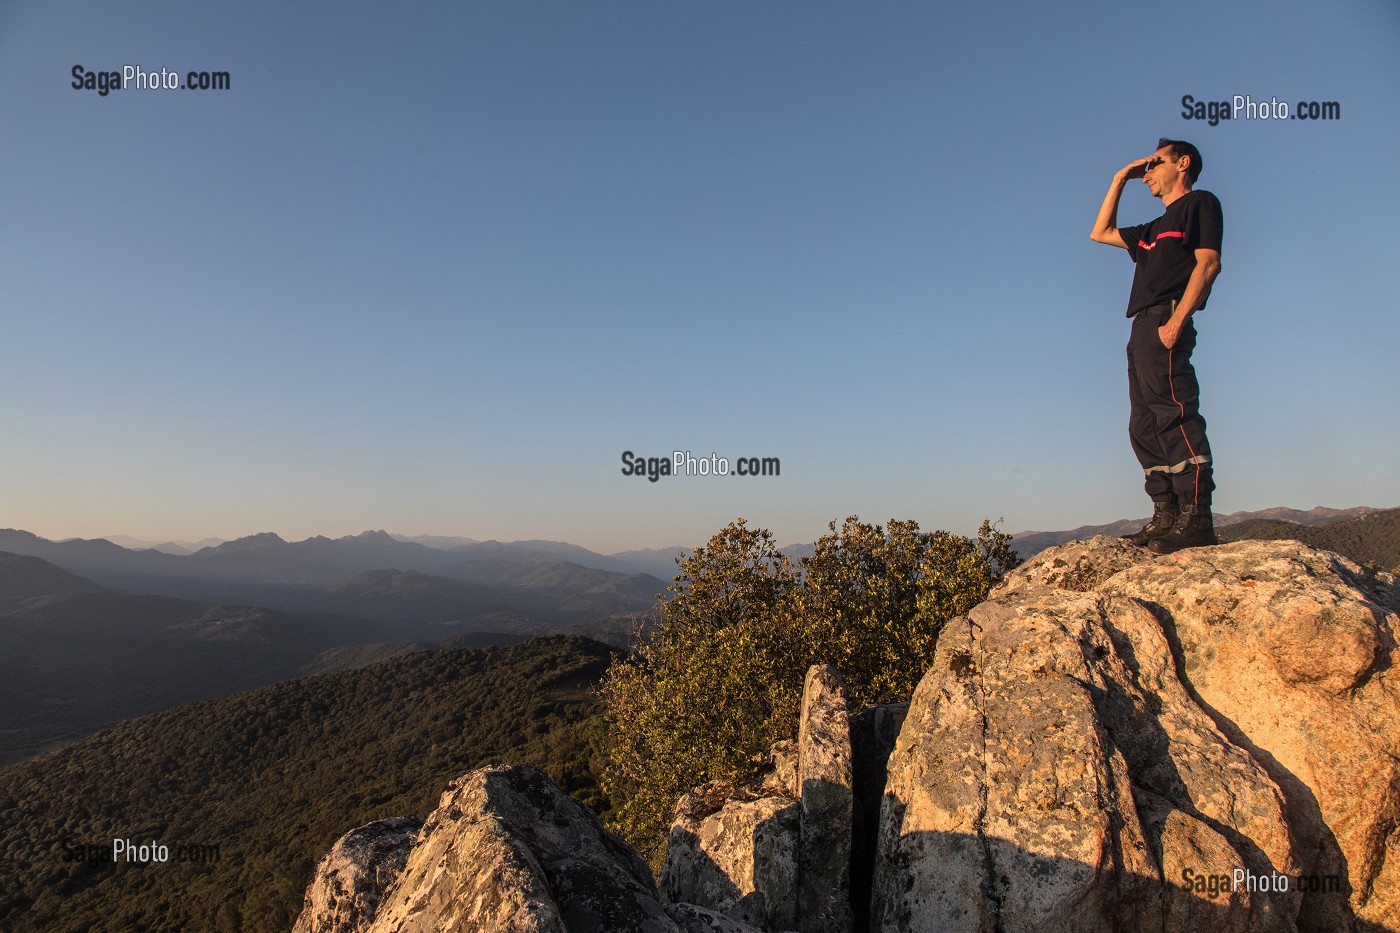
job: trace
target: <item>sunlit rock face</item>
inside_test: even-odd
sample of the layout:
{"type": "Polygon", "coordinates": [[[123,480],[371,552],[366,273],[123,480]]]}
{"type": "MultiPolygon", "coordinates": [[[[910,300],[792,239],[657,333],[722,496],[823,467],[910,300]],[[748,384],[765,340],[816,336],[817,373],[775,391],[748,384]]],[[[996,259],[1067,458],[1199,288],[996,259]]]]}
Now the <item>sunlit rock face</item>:
{"type": "Polygon", "coordinates": [[[1400,703],[1393,671],[1399,603],[1393,577],[1367,575],[1337,556],[1288,542],[1246,542],[1155,557],[1114,539],[1100,538],[1050,549],[1019,569],[984,603],[944,629],[934,664],[919,686],[889,766],[870,921],[879,930],[1252,930],[1400,930],[1400,756],[1395,719],[1400,703]]]}

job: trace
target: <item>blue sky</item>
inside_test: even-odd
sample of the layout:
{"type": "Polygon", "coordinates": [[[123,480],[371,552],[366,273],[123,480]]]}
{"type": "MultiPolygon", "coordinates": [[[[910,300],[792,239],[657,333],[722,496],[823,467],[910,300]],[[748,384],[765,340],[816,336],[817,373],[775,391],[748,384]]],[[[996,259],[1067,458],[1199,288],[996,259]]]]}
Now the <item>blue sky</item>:
{"type": "MultiPolygon", "coordinates": [[[[698,543],[738,515],[790,542],[813,540],[833,517],[904,518],[965,533],[1001,515],[1008,530],[1066,528],[1147,513],[1139,472],[1127,442],[1123,311],[1133,268],[1125,255],[1087,237],[1112,172],[1169,134],[1195,141],[1225,212],[1224,270],[1198,323],[1197,364],[1218,472],[1215,510],[1400,504],[1400,318],[1395,297],[1400,10],[1396,3],[998,4],[948,10],[920,3],[520,2],[413,4],[54,4],[11,0],[0,7],[0,111],[4,116],[0,274],[0,524],[54,537],[124,534],[151,539],[390,532],[567,540],[603,551],[698,543]],[[674,450],[781,458],[781,477],[638,479],[621,475],[621,451],[665,457],[674,450]],[[1182,118],[1181,97],[1339,101],[1338,121],[1195,121],[1182,118]],[[226,92],[73,90],[71,68],[229,71],[226,92]]],[[[1135,182],[1122,199],[1121,224],[1156,217],[1161,205],[1135,182]]]]}

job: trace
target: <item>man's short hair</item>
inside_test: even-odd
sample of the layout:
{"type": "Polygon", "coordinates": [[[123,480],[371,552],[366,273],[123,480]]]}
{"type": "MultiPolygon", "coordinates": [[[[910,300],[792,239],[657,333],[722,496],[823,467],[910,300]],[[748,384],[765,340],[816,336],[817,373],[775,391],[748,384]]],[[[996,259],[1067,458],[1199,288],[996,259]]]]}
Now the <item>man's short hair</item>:
{"type": "Polygon", "coordinates": [[[1189,181],[1193,186],[1203,167],[1202,159],[1199,150],[1189,142],[1164,138],[1159,138],[1157,149],[1170,146],[1172,157],[1178,159],[1183,156],[1189,156],[1190,162],[1186,171],[1189,181]]]}

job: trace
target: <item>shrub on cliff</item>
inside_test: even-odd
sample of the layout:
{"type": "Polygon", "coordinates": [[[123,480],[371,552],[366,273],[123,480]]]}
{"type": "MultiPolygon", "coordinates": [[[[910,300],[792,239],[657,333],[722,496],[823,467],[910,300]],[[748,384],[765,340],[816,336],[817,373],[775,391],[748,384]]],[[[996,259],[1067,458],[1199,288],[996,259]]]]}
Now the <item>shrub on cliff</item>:
{"type": "Polygon", "coordinates": [[[885,528],[850,518],[816,542],[815,553],[796,565],[779,552],[769,531],[750,528],[739,518],[682,561],[659,622],[631,657],[610,667],[602,688],[613,740],[602,784],[615,806],[615,828],[655,862],[661,853],[673,806],[683,792],[707,780],[736,778],[755,769],[773,742],[795,736],[803,678],[811,663],[834,663],[845,677],[848,694],[854,706],[907,700],[932,657],[941,625],[983,601],[990,587],[1018,561],[1006,536],[984,521],[975,540],[944,532],[921,532],[914,521],[890,521],[885,528]]]}

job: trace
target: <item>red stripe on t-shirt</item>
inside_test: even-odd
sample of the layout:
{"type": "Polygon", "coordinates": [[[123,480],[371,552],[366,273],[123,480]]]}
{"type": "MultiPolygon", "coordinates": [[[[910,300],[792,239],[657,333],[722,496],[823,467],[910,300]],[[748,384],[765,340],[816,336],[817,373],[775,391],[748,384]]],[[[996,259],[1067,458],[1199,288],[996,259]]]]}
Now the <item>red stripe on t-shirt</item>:
{"type": "Polygon", "coordinates": [[[1157,236],[1151,245],[1139,239],[1139,247],[1146,250],[1150,250],[1154,248],[1158,240],[1164,237],[1184,238],[1184,231],[1162,231],[1157,236]]]}

